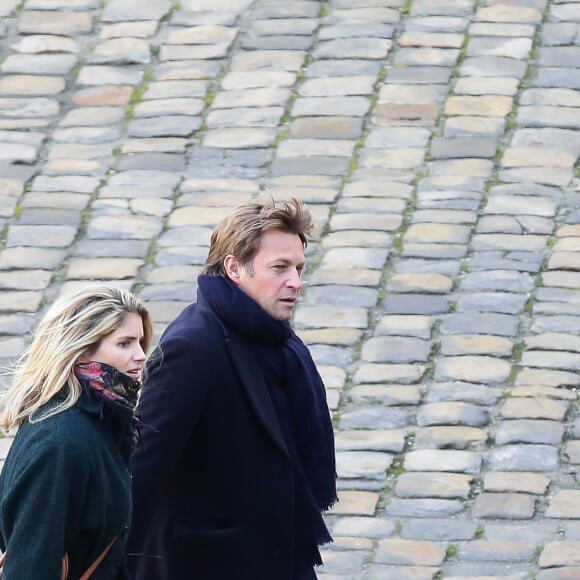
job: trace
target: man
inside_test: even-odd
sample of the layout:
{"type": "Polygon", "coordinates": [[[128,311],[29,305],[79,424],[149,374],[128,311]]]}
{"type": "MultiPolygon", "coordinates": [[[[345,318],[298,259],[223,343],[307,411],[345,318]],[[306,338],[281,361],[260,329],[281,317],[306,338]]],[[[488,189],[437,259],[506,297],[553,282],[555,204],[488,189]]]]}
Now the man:
{"type": "Polygon", "coordinates": [[[314,566],[321,563],[318,546],[332,540],[320,514],[336,501],[336,477],[333,432],[323,384],[308,350],[289,326],[302,282],[304,251],[313,220],[306,206],[294,199],[277,205],[272,201],[243,203],[213,231],[208,258],[198,281],[198,301],[186,308],[166,330],[148,365],[148,377],[138,409],[143,423],[142,435],[133,459],[134,515],[127,556],[134,580],[315,580],[314,566]]]}

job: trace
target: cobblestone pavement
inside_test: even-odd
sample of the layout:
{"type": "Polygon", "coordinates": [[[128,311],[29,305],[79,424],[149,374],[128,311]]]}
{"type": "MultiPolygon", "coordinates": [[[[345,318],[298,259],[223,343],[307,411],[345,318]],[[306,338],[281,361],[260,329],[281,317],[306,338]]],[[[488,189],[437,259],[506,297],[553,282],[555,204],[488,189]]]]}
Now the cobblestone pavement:
{"type": "Polygon", "coordinates": [[[475,578],[556,580],[580,577],[580,420],[577,415],[580,356],[580,194],[578,187],[580,143],[580,1],[574,0],[149,0],[0,0],[0,363],[20,354],[41,312],[58,294],[97,279],[137,291],[152,309],[158,334],[195,295],[195,280],[207,252],[211,229],[234,205],[267,190],[276,198],[295,196],[308,203],[318,221],[303,293],[294,322],[313,352],[325,380],[335,420],[341,501],[328,517],[336,542],[325,548],[321,580],[475,578]]]}

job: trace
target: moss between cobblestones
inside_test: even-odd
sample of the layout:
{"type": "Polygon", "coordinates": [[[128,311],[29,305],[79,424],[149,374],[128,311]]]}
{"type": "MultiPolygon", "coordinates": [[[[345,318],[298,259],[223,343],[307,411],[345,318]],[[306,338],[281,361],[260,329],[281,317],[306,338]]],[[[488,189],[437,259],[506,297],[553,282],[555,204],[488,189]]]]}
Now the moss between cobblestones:
{"type": "Polygon", "coordinates": [[[457,63],[458,65],[462,63],[464,61],[467,56],[467,52],[469,43],[471,39],[470,35],[466,35],[465,37],[458,56],[457,63]]]}
{"type": "Polygon", "coordinates": [[[374,514],[374,517],[377,517],[385,513],[386,508],[388,504],[388,501],[385,495],[381,495],[378,500],[376,506],[374,514]]]}
{"type": "MultiPolygon", "coordinates": [[[[508,136],[514,131],[517,126],[517,117],[519,110],[519,104],[516,97],[514,99],[512,109],[506,120],[506,128],[503,139],[504,145],[508,140],[508,136]]],[[[500,147],[501,147],[502,154],[506,147],[500,143],[497,149],[499,153],[500,147]]],[[[499,160],[496,155],[495,160],[499,160]]]]}
{"type": "Polygon", "coordinates": [[[355,145],[355,150],[358,150],[364,147],[366,143],[367,134],[363,134],[357,141],[355,145]]]}
{"type": "MultiPolygon", "coordinates": [[[[127,121],[131,121],[135,116],[135,104],[130,104],[125,111],[125,118],[127,121]]],[[[133,98],[132,96],[131,99],[133,98]]]]}
{"type": "Polygon", "coordinates": [[[384,82],[387,76],[387,72],[388,70],[386,66],[386,65],[381,66],[381,67],[377,76],[377,80],[375,84],[375,90],[378,91],[384,82]]]}
{"type": "MultiPolygon", "coordinates": [[[[537,73],[537,66],[534,61],[530,61],[529,65],[523,78],[520,85],[520,90],[525,90],[531,87],[531,81],[536,77],[537,73]]],[[[532,49],[531,53],[535,53],[535,49],[532,49]]]]}
{"type": "Polygon", "coordinates": [[[149,69],[145,71],[143,75],[143,82],[149,83],[150,82],[154,79],[154,74],[152,70],[150,69],[149,69]]]}
{"type": "Polygon", "coordinates": [[[449,545],[446,551],[445,558],[447,560],[453,557],[457,554],[457,550],[456,546],[453,545],[449,545]]]}
{"type": "Polygon", "coordinates": [[[517,341],[514,345],[512,351],[512,360],[515,361],[519,362],[521,359],[522,354],[524,350],[525,346],[523,341],[517,341]]]}
{"type": "Polygon", "coordinates": [[[270,146],[270,147],[275,149],[280,143],[281,142],[287,139],[289,135],[289,129],[287,128],[283,128],[277,135],[276,137],[270,146]]]}
{"type": "Polygon", "coordinates": [[[88,226],[89,220],[92,213],[90,209],[83,209],[81,212],[81,219],[79,228],[79,232],[82,232],[82,236],[85,233],[88,226]]]}
{"type": "Polygon", "coordinates": [[[409,14],[411,10],[412,6],[412,0],[407,0],[407,2],[405,6],[401,8],[400,9],[401,14],[404,15],[409,14]]]}
{"type": "Polygon", "coordinates": [[[158,249],[158,242],[157,240],[153,240],[149,246],[148,252],[143,262],[147,265],[154,264],[156,256],[158,249]]]}
{"type": "Polygon", "coordinates": [[[180,9],[181,5],[179,1],[176,1],[171,4],[169,9],[167,13],[161,18],[160,23],[160,24],[164,24],[169,22],[174,12],[180,9]]]}
{"type": "Polygon", "coordinates": [[[513,385],[517,376],[521,370],[521,367],[518,365],[513,365],[510,373],[507,379],[506,378],[506,383],[510,385],[513,385]]]}
{"type": "Polygon", "coordinates": [[[499,142],[496,148],[496,150],[495,154],[493,158],[493,161],[497,163],[501,161],[505,152],[506,147],[504,143],[500,142],[499,142]]]}
{"type": "Polygon", "coordinates": [[[452,80],[457,78],[461,76],[460,72],[460,68],[462,63],[465,59],[467,55],[468,45],[470,40],[470,36],[466,35],[460,50],[457,60],[455,64],[452,68],[451,75],[452,80]]]}
{"type": "Polygon", "coordinates": [[[405,473],[405,469],[403,465],[403,459],[400,457],[396,457],[391,465],[387,470],[387,475],[393,477],[397,477],[402,474],[405,473]]]}
{"type": "Polygon", "coordinates": [[[486,182],[483,189],[484,195],[488,194],[491,188],[501,183],[497,175],[498,174],[495,174],[489,178],[486,182]]]}
{"type": "MultiPolygon", "coordinates": [[[[348,393],[354,387],[354,383],[352,378],[352,374],[348,373],[343,386],[343,393],[348,393]]],[[[362,344],[360,343],[353,348],[358,349],[353,356],[360,360],[360,352],[362,349],[362,344]]]]}
{"type": "Polygon", "coordinates": [[[434,339],[429,358],[433,359],[439,355],[441,348],[441,341],[437,339],[434,339]]]}
{"type": "MultiPolygon", "coordinates": [[[[308,256],[308,260],[306,262],[303,274],[303,277],[307,279],[319,266],[322,260],[322,257],[319,252],[312,256],[308,256]]],[[[321,238],[327,233],[328,232],[321,232],[321,238]]]]}
{"type": "Polygon", "coordinates": [[[76,80],[84,64],[83,62],[77,62],[68,74],[66,79],[66,83],[69,88],[74,87],[76,83],[76,80]]]}
{"type": "MultiPolygon", "coordinates": [[[[532,44],[533,48],[532,49],[534,52],[534,57],[536,53],[536,47],[541,46],[542,42],[542,30],[541,26],[538,26],[535,33],[533,37],[532,44]]],[[[544,13],[544,18],[545,20],[549,19],[549,14],[550,8],[548,4],[544,13]]]]}
{"type": "Polygon", "coordinates": [[[368,553],[364,558],[362,562],[362,567],[367,566],[373,563],[374,559],[374,556],[371,551],[371,553],[368,553]]]}
{"type": "Polygon", "coordinates": [[[394,252],[398,255],[400,255],[403,250],[403,241],[402,236],[403,232],[398,232],[394,234],[393,239],[393,248],[394,252]]]}
{"type": "MultiPolygon", "coordinates": [[[[149,84],[154,78],[152,70],[149,69],[144,72],[142,81],[134,89],[132,93],[127,107],[125,113],[125,119],[127,123],[134,118],[134,111],[136,104],[142,101],[142,97],[148,88],[149,84]]],[[[152,53],[154,52],[153,49],[156,47],[152,47],[152,53]]],[[[159,47],[157,47],[158,51],[159,47]]]]}
{"type": "Polygon", "coordinates": [[[353,154],[346,172],[342,180],[341,189],[342,190],[344,186],[349,180],[352,175],[359,168],[360,157],[359,153],[360,149],[364,147],[366,140],[366,135],[363,134],[357,141],[354,148],[353,154]]]}
{"type": "Polygon", "coordinates": [[[359,157],[358,153],[355,152],[352,157],[344,180],[345,181],[358,169],[359,163],[359,157]]]}
{"type": "Polygon", "coordinates": [[[423,178],[427,177],[429,171],[425,170],[421,170],[417,172],[416,172],[412,182],[412,185],[416,186],[423,178]]]}
{"type": "Polygon", "coordinates": [[[341,412],[337,411],[333,414],[332,418],[332,422],[334,429],[338,429],[339,428],[340,418],[340,413],[341,412]]]}
{"type": "Polygon", "coordinates": [[[424,374],[421,380],[424,383],[430,382],[434,377],[435,373],[435,361],[431,360],[430,362],[431,366],[430,366],[426,369],[424,374]]]}
{"type": "Polygon", "coordinates": [[[288,101],[283,114],[278,124],[279,127],[286,127],[291,124],[293,119],[290,113],[292,107],[296,99],[296,95],[291,95],[288,101]]]}
{"type": "Polygon", "coordinates": [[[206,107],[210,107],[214,100],[216,95],[216,88],[212,86],[211,85],[203,98],[204,103],[206,107]]]}
{"type": "Polygon", "coordinates": [[[13,10],[10,14],[9,18],[13,18],[17,17],[18,13],[23,9],[25,4],[25,0],[21,0],[21,1],[13,10]]]}

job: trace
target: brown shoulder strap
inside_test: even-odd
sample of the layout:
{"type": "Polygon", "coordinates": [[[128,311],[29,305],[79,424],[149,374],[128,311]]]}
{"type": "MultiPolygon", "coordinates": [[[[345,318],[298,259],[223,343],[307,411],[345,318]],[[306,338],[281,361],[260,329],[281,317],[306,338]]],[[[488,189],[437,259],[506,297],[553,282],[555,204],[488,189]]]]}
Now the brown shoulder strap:
{"type": "Polygon", "coordinates": [[[118,537],[115,537],[106,547],[97,558],[93,563],[81,577],[79,580],[89,580],[91,576],[96,569],[102,561],[113,545],[118,537]]]}
{"type": "Polygon", "coordinates": [[[62,563],[62,569],[61,580],[66,580],[68,579],[69,569],[69,563],[68,554],[65,553],[62,563]]]}

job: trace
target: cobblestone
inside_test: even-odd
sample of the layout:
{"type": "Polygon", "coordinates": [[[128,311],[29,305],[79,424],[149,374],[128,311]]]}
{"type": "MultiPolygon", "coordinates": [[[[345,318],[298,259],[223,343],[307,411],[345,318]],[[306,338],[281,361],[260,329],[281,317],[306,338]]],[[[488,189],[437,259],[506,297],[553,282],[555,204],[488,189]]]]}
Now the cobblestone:
{"type": "MultiPolygon", "coordinates": [[[[322,0],[287,2],[275,0],[107,0],[0,0],[0,365],[20,355],[44,308],[61,292],[97,280],[133,289],[149,303],[157,335],[195,295],[196,279],[207,253],[212,228],[238,203],[267,191],[276,198],[295,196],[309,204],[316,222],[303,291],[293,323],[311,348],[327,387],[329,405],[335,417],[340,500],[327,516],[336,543],[324,547],[320,580],[580,578],[578,509],[580,321],[579,69],[580,9],[574,0],[322,0]]],[[[0,439],[0,463],[12,438],[0,439]]]]}

